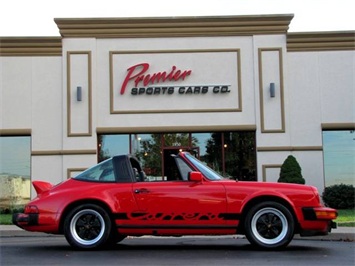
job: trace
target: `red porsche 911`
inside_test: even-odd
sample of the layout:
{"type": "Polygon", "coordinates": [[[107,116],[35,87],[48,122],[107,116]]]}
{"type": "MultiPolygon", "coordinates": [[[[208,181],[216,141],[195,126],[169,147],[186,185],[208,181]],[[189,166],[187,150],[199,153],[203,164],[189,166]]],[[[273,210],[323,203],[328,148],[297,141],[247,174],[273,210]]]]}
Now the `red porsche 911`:
{"type": "Polygon", "coordinates": [[[128,236],[153,235],[158,236],[207,235],[223,235],[244,234],[251,244],[266,249],[278,249],[286,247],[296,234],[303,236],[324,235],[337,225],[333,221],[337,216],[337,210],[323,206],[316,188],[311,186],[281,183],[253,182],[245,182],[225,179],[189,153],[183,151],[174,157],[176,169],[173,180],[153,180],[146,177],[138,160],[130,155],[121,155],[115,156],[92,167],[77,176],[54,186],[47,182],[32,181],[38,196],[25,206],[24,213],[13,214],[13,223],[25,230],[57,234],[63,234],[72,247],[82,249],[94,249],[117,243],[128,236]]]}

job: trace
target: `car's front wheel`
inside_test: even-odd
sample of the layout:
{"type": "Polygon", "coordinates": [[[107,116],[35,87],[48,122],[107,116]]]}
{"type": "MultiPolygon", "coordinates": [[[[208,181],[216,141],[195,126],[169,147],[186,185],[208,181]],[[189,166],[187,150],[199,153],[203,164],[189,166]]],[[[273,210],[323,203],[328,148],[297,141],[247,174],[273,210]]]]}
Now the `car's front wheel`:
{"type": "Polygon", "coordinates": [[[286,247],[293,238],[295,224],[293,216],[289,210],[282,204],[275,202],[262,202],[250,209],[246,216],[244,225],[246,236],[250,243],[259,247],[266,249],[277,249],[286,247]]]}
{"type": "Polygon", "coordinates": [[[93,249],[101,247],[109,240],[112,224],[110,217],[106,211],[99,206],[92,204],[85,204],[77,207],[70,211],[66,217],[64,223],[64,234],[68,243],[72,246],[76,248],[83,249],[93,249]]]}

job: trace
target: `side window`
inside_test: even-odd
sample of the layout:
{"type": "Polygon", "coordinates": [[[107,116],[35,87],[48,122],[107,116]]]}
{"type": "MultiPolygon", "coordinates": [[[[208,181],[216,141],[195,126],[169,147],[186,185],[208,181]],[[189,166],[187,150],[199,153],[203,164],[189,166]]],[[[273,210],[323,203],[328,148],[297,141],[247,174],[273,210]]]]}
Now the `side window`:
{"type": "Polygon", "coordinates": [[[180,172],[180,174],[183,180],[186,181],[188,180],[188,173],[192,171],[192,169],[180,158],[176,157],[176,159],[175,157],[176,163],[180,172]]]}
{"type": "Polygon", "coordinates": [[[109,168],[111,169],[105,169],[102,173],[99,178],[99,181],[106,182],[111,182],[115,181],[115,178],[113,168],[109,168]]]}
{"type": "Polygon", "coordinates": [[[97,165],[85,171],[76,177],[75,179],[81,180],[92,181],[109,182],[113,182],[115,181],[115,177],[113,169],[112,159],[111,159],[104,161],[97,165]]]}

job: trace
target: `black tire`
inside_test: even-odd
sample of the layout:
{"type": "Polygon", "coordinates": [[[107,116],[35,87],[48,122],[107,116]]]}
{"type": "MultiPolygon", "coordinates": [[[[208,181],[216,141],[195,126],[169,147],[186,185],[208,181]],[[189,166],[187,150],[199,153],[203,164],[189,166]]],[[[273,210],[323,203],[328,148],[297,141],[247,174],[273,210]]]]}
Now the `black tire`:
{"type": "Polygon", "coordinates": [[[245,234],[250,243],[255,246],[265,249],[278,249],[286,247],[293,238],[294,234],[295,223],[292,213],[283,205],[276,202],[269,201],[267,202],[260,203],[250,209],[246,216],[244,225],[245,229],[245,234]]]}
{"type": "Polygon", "coordinates": [[[64,223],[64,234],[66,239],[71,246],[75,248],[82,249],[96,249],[104,246],[108,242],[112,228],[112,223],[110,217],[106,211],[99,206],[92,204],[85,204],[77,207],[70,211],[66,217],[64,223]]]}

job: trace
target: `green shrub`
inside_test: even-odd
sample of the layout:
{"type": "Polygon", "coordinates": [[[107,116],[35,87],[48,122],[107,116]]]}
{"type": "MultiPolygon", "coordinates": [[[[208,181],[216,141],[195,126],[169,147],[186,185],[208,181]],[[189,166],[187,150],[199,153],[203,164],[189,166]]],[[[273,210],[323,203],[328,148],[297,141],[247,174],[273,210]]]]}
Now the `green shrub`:
{"type": "Polygon", "coordinates": [[[0,207],[0,214],[8,214],[19,213],[24,211],[24,206],[17,206],[12,208],[8,207],[0,207]]]}
{"type": "Polygon", "coordinates": [[[325,188],[325,189],[322,195],[323,200],[326,206],[327,206],[338,209],[353,209],[355,206],[355,189],[353,185],[337,184],[339,185],[333,185],[325,188]]]}
{"type": "Polygon", "coordinates": [[[0,208],[0,214],[10,214],[11,212],[10,208],[0,208]]]}
{"type": "Polygon", "coordinates": [[[280,173],[279,177],[278,182],[284,183],[288,183],[305,184],[305,179],[302,177],[301,168],[297,161],[295,157],[291,155],[289,155],[283,163],[281,167],[280,173]]]}

